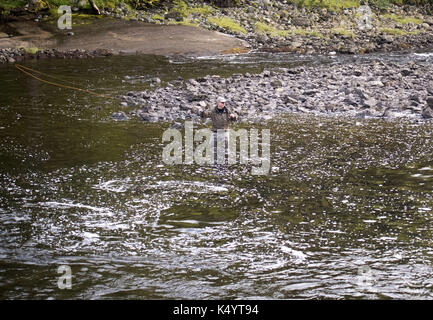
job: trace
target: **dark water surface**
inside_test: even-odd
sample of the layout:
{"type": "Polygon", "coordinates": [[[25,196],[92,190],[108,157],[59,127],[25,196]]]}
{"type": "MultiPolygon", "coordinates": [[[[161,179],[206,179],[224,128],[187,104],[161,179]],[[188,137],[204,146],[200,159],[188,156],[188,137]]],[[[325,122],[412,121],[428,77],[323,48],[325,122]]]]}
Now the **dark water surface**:
{"type": "MultiPolygon", "coordinates": [[[[153,124],[136,121],[114,122],[111,113],[120,109],[118,102],[44,84],[24,75],[11,66],[0,66],[0,299],[114,298],[127,299],[193,298],[197,299],[382,298],[433,298],[432,260],[433,156],[433,123],[412,123],[403,119],[392,121],[300,115],[287,115],[253,127],[271,129],[271,170],[268,176],[252,176],[250,166],[235,165],[219,171],[207,166],[189,165],[168,166],[162,162],[162,134],[169,124],[153,124]],[[59,265],[70,265],[72,272],[72,289],[58,289],[59,265]]],[[[261,72],[264,67],[289,67],[302,64],[345,63],[355,60],[388,59],[398,63],[411,60],[431,64],[431,55],[302,58],[279,54],[254,54],[240,57],[207,58],[119,57],[84,60],[50,60],[24,63],[28,66],[83,87],[112,96],[149,87],[143,80],[158,76],[164,81],[215,74],[228,76],[234,73],[261,72]]]]}

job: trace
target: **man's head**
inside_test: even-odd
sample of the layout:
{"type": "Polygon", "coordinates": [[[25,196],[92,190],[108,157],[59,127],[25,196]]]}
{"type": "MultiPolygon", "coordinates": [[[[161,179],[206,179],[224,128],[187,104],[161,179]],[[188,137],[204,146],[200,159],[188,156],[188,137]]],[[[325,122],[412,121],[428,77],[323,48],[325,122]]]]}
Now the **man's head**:
{"type": "Polygon", "coordinates": [[[222,97],[218,97],[217,100],[217,106],[219,109],[223,109],[225,105],[226,99],[222,97]]]}

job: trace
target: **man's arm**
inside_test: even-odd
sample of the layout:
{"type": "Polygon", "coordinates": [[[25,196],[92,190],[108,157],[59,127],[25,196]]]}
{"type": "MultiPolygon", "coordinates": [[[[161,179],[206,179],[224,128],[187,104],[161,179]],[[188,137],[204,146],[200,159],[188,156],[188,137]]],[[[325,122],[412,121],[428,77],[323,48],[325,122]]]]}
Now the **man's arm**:
{"type": "Polygon", "coordinates": [[[229,116],[229,120],[233,121],[237,121],[238,119],[238,115],[230,110],[231,109],[227,109],[229,116]]]}
{"type": "Polygon", "coordinates": [[[200,107],[199,113],[202,118],[210,118],[211,113],[211,109],[207,108],[208,109],[202,110],[200,107]]]}

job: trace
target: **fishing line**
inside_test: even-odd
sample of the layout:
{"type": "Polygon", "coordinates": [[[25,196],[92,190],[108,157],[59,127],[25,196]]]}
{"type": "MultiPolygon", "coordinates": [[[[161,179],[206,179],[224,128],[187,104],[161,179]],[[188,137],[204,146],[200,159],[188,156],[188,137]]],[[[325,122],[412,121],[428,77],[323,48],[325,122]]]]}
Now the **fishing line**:
{"type": "Polygon", "coordinates": [[[39,74],[44,75],[57,80],[66,82],[71,83],[71,82],[57,78],[53,76],[49,75],[33,69],[19,64],[15,64],[15,67],[22,72],[37,80],[42,82],[45,83],[59,87],[70,89],[87,93],[92,95],[97,96],[102,98],[115,99],[117,100],[118,98],[105,95],[93,92],[86,89],[79,88],[74,86],[63,85],[63,84],[46,80],[40,78],[29,72],[30,71],[39,74]]]}

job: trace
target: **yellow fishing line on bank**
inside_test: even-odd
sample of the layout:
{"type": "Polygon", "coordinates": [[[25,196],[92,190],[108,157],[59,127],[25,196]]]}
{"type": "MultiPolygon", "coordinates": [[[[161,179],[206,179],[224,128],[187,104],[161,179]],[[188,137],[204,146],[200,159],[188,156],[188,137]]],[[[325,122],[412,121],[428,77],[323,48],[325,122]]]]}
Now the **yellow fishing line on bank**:
{"type": "Polygon", "coordinates": [[[29,73],[31,72],[42,75],[61,81],[71,83],[71,82],[57,78],[53,76],[49,75],[33,69],[19,64],[15,64],[15,67],[22,72],[37,80],[42,82],[45,83],[59,87],[64,88],[70,89],[87,93],[98,97],[111,99],[115,99],[117,100],[118,98],[101,94],[96,93],[91,91],[73,86],[64,85],[60,83],[50,81],[42,79],[40,77],[33,75],[35,74],[29,73]]]}

